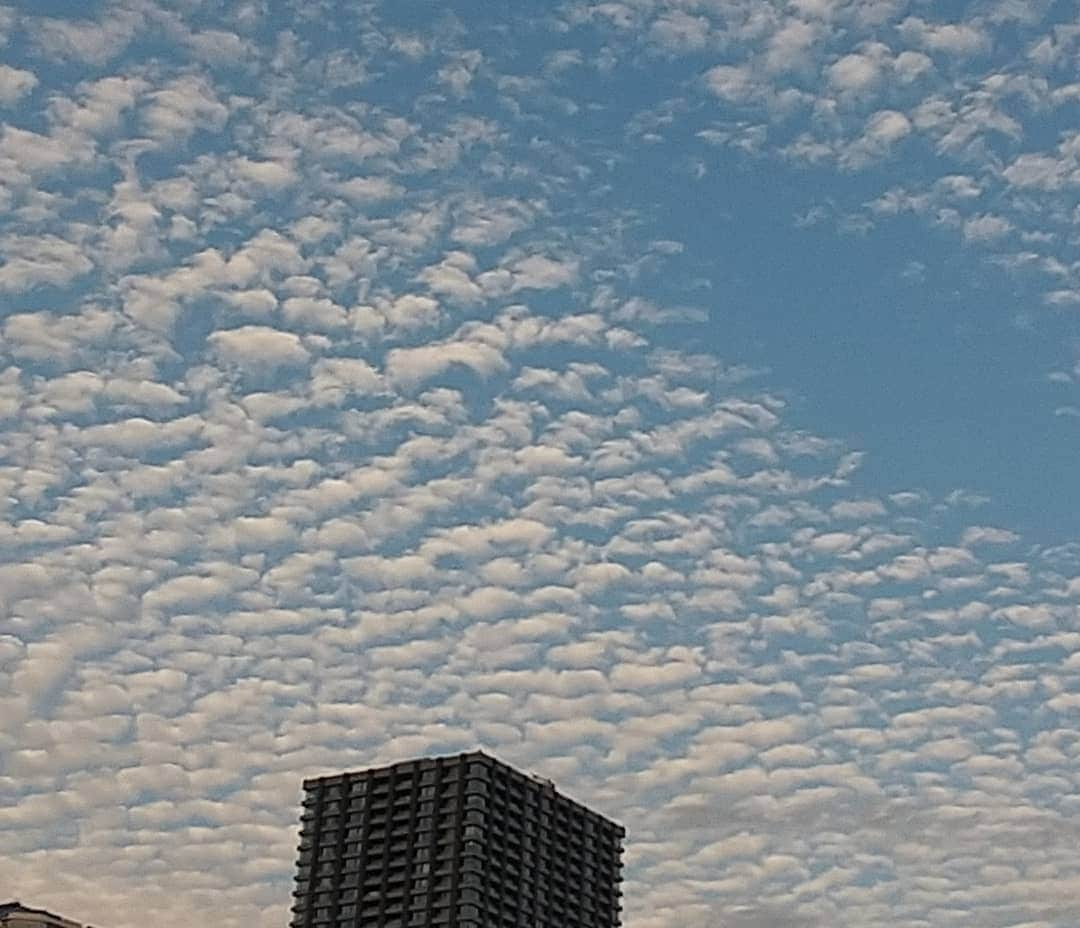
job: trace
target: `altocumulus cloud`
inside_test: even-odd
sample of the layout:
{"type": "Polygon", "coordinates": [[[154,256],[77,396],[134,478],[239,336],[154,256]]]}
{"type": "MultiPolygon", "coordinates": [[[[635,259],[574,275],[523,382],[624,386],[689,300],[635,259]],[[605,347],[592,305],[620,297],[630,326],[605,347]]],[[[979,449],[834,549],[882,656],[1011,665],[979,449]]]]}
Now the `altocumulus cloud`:
{"type": "MultiPolygon", "coordinates": [[[[483,745],[629,825],[626,923],[630,928],[907,925],[1071,928],[1080,899],[1077,833],[1080,553],[987,519],[972,492],[937,495],[863,475],[861,449],[808,426],[783,377],[720,356],[712,308],[738,298],[737,283],[685,259],[694,231],[649,200],[610,196],[618,170],[674,138],[682,150],[672,184],[707,176],[719,151],[739,157],[747,176],[814,167],[837,186],[806,219],[869,235],[903,219],[1034,280],[1038,299],[1059,307],[1077,299],[1076,267],[1062,245],[1080,146],[1057,120],[1080,96],[1071,73],[1077,37],[1041,5],[983,4],[963,17],[900,1],[717,4],[581,2],[484,21],[449,3],[432,24],[411,23],[393,3],[284,4],[279,12],[120,0],[71,18],[0,9],[0,207],[3,211],[0,429],[0,887],[94,924],[281,925],[287,917],[299,780],[316,772],[483,745]],[[903,185],[888,170],[907,157],[903,185]]],[[[1063,357],[1053,382],[1071,390],[1080,376],[1063,357]]]]}

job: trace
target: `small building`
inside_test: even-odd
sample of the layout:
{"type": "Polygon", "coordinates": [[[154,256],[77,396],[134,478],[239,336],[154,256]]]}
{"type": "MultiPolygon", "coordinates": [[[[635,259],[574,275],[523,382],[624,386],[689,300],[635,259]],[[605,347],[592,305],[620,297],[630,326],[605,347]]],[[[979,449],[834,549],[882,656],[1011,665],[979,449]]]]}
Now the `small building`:
{"type": "Polygon", "coordinates": [[[18,901],[13,901],[6,903],[0,903],[0,928],[84,928],[81,924],[43,909],[39,909],[26,906],[18,901]]]}

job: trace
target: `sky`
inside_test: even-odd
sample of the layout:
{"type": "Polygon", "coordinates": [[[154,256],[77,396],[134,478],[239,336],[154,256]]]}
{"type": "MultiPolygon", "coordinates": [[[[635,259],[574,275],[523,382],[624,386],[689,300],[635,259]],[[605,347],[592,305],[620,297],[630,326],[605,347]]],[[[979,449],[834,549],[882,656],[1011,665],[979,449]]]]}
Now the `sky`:
{"type": "Polygon", "coordinates": [[[1080,902],[1080,479],[1080,204],[1080,11],[1074,1],[962,0],[274,0],[39,0],[0,8],[0,894],[106,928],[286,925],[303,777],[479,748],[538,775],[626,826],[626,928],[1072,928],[1080,902]]]}

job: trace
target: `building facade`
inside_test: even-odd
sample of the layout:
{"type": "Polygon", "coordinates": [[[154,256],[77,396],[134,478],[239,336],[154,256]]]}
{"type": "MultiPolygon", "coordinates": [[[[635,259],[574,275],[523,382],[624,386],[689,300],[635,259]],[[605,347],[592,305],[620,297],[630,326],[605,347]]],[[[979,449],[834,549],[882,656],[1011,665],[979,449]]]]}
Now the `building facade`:
{"type": "Polygon", "coordinates": [[[385,767],[306,780],[291,928],[545,928],[617,928],[620,924],[620,892],[623,827],[558,793],[551,782],[522,773],[479,751],[454,756],[413,760],[385,767]]]}
{"type": "Polygon", "coordinates": [[[17,901],[5,903],[0,903],[0,928],[83,928],[79,923],[52,913],[46,910],[29,907],[17,901]]]}

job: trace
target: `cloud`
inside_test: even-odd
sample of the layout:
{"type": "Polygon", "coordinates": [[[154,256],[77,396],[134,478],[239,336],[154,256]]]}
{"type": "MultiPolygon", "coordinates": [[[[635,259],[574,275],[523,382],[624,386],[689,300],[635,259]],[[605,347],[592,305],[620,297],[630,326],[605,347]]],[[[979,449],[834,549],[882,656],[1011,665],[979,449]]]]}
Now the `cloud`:
{"type": "Polygon", "coordinates": [[[828,68],[828,79],[830,84],[839,91],[849,91],[856,92],[868,90],[876,86],[882,77],[880,66],[873,56],[865,54],[848,54],[837,60],[828,68]]]}
{"type": "Polygon", "coordinates": [[[142,111],[142,121],[151,137],[163,143],[184,141],[200,130],[210,132],[219,131],[226,123],[229,113],[227,107],[219,101],[213,87],[205,78],[189,75],[172,80],[160,89],[152,91],[146,95],[148,102],[142,111]]]}
{"type": "Polygon", "coordinates": [[[317,361],[312,367],[312,393],[322,401],[340,402],[348,395],[380,392],[384,386],[381,376],[366,362],[360,359],[348,358],[324,358],[317,361]]]}
{"type": "Polygon", "coordinates": [[[718,65],[706,72],[705,79],[709,90],[715,95],[725,101],[732,103],[747,103],[761,96],[761,89],[747,68],[743,66],[718,65]]]}
{"type": "MultiPolygon", "coordinates": [[[[406,22],[392,3],[326,28],[320,11],[296,6],[265,22],[260,6],[140,3],[92,4],[70,21],[0,10],[13,104],[0,143],[4,310],[0,338],[0,750],[5,756],[1,882],[77,919],[118,927],[207,917],[224,926],[281,924],[294,874],[297,786],[307,775],[482,745],[628,825],[626,922],[641,928],[844,924],[1070,925],[1074,909],[1078,554],[1034,526],[1021,533],[975,483],[954,495],[910,488],[862,461],[858,428],[835,440],[786,375],[738,363],[739,320],[762,298],[754,278],[790,237],[789,217],[743,212],[762,184],[813,220],[828,276],[830,223],[865,221],[867,253],[894,237],[932,292],[941,262],[985,256],[1032,278],[1030,295],[1065,305],[1077,286],[1068,254],[1077,141],[1066,125],[1074,39],[1061,24],[996,3],[959,23],[888,0],[803,0],[787,5],[590,2],[470,24],[406,22]],[[755,243],[738,261],[716,244],[730,235],[755,243]]],[[[763,358],[775,347],[777,320],[763,313],[752,328],[763,358]]],[[[1074,357],[1055,361],[1054,391],[1074,388],[1074,357]]],[[[791,254],[766,288],[790,298],[791,254]]]]}
{"type": "Polygon", "coordinates": [[[259,325],[247,325],[212,333],[208,340],[216,352],[226,361],[246,368],[257,369],[262,366],[302,365],[308,362],[309,354],[303,346],[299,337],[294,334],[259,325]]]}
{"type": "Polygon", "coordinates": [[[772,906],[746,906],[715,912],[712,916],[731,928],[817,928],[821,923],[817,918],[801,916],[792,911],[772,906]]]}
{"type": "Polygon", "coordinates": [[[563,259],[553,258],[543,255],[527,255],[512,262],[507,268],[512,276],[512,291],[532,289],[553,289],[571,284],[578,277],[579,263],[572,259],[563,259]]]}
{"type": "Polygon", "coordinates": [[[78,93],[75,98],[57,95],[50,100],[49,107],[50,119],[58,124],[92,136],[97,136],[115,130],[119,125],[123,114],[132,108],[149,85],[147,81],[138,77],[110,76],[94,81],[83,82],[77,88],[78,93]]]}
{"type": "Polygon", "coordinates": [[[765,57],[765,65],[771,72],[782,72],[802,67],[808,60],[807,54],[818,32],[817,25],[793,16],[785,22],[769,37],[765,57]]]}
{"type": "Polygon", "coordinates": [[[453,60],[444,65],[437,73],[437,80],[444,86],[456,97],[461,98],[465,97],[483,61],[483,55],[479,50],[473,49],[461,53],[453,60]]]}
{"type": "Polygon", "coordinates": [[[898,25],[899,34],[910,42],[917,44],[926,50],[951,55],[966,56],[978,54],[988,51],[990,46],[990,38],[978,22],[960,23],[931,23],[919,17],[908,17],[898,25]]]}
{"type": "Polygon", "coordinates": [[[351,202],[364,204],[378,202],[399,196],[402,192],[402,188],[386,177],[372,177],[362,176],[351,178],[336,185],[336,191],[351,202]]]}
{"type": "Polygon", "coordinates": [[[254,160],[246,158],[239,158],[233,164],[233,169],[239,178],[274,191],[280,191],[297,182],[298,178],[291,165],[273,160],[254,160]]]}
{"type": "Polygon", "coordinates": [[[659,46],[670,53],[681,54],[696,52],[705,48],[709,40],[710,24],[708,18],[692,15],[676,8],[658,17],[651,24],[649,30],[650,38],[659,46]]]}
{"type": "Polygon", "coordinates": [[[387,356],[386,371],[390,380],[405,387],[413,387],[458,365],[468,368],[485,379],[509,367],[499,348],[477,341],[449,341],[421,347],[394,349],[387,356]]]}
{"type": "Polygon", "coordinates": [[[537,210],[536,205],[511,198],[502,198],[495,200],[483,200],[467,203],[457,211],[457,222],[450,235],[453,240],[465,246],[488,246],[501,243],[531,223],[537,210]]]}
{"type": "Polygon", "coordinates": [[[100,22],[85,20],[71,20],[47,18],[30,20],[32,36],[39,50],[51,59],[62,61],[74,60],[97,66],[105,65],[123,51],[132,40],[143,23],[143,18],[137,12],[117,6],[100,22]]]}
{"type": "Polygon", "coordinates": [[[87,273],[93,268],[93,263],[80,245],[50,234],[37,236],[24,236],[8,235],[2,240],[3,252],[3,262],[0,266],[0,290],[18,293],[41,285],[62,286],[87,273]]]}
{"type": "Polygon", "coordinates": [[[867,119],[862,135],[849,146],[840,159],[841,164],[853,168],[862,168],[871,162],[887,155],[894,145],[911,133],[913,125],[904,114],[894,110],[879,110],[867,119]]]}
{"type": "Polygon", "coordinates": [[[1070,182],[1080,168],[1075,157],[1030,153],[1018,156],[1003,172],[1004,178],[1012,185],[1019,188],[1035,188],[1051,191],[1057,190],[1070,182]]]}
{"type": "Polygon", "coordinates": [[[33,72],[12,67],[8,65],[0,65],[0,105],[11,106],[28,94],[38,85],[39,81],[33,72]]]}
{"type": "Polygon", "coordinates": [[[90,308],[76,314],[62,315],[45,311],[12,314],[4,321],[3,334],[4,349],[14,358],[41,362],[50,361],[65,365],[69,364],[93,346],[102,344],[113,332],[117,323],[115,316],[106,310],[90,308]]]}
{"type": "Polygon", "coordinates": [[[984,242],[998,239],[1007,234],[1012,228],[1012,224],[1006,219],[1000,216],[986,214],[973,217],[965,221],[963,228],[963,235],[966,241],[984,242]]]}

